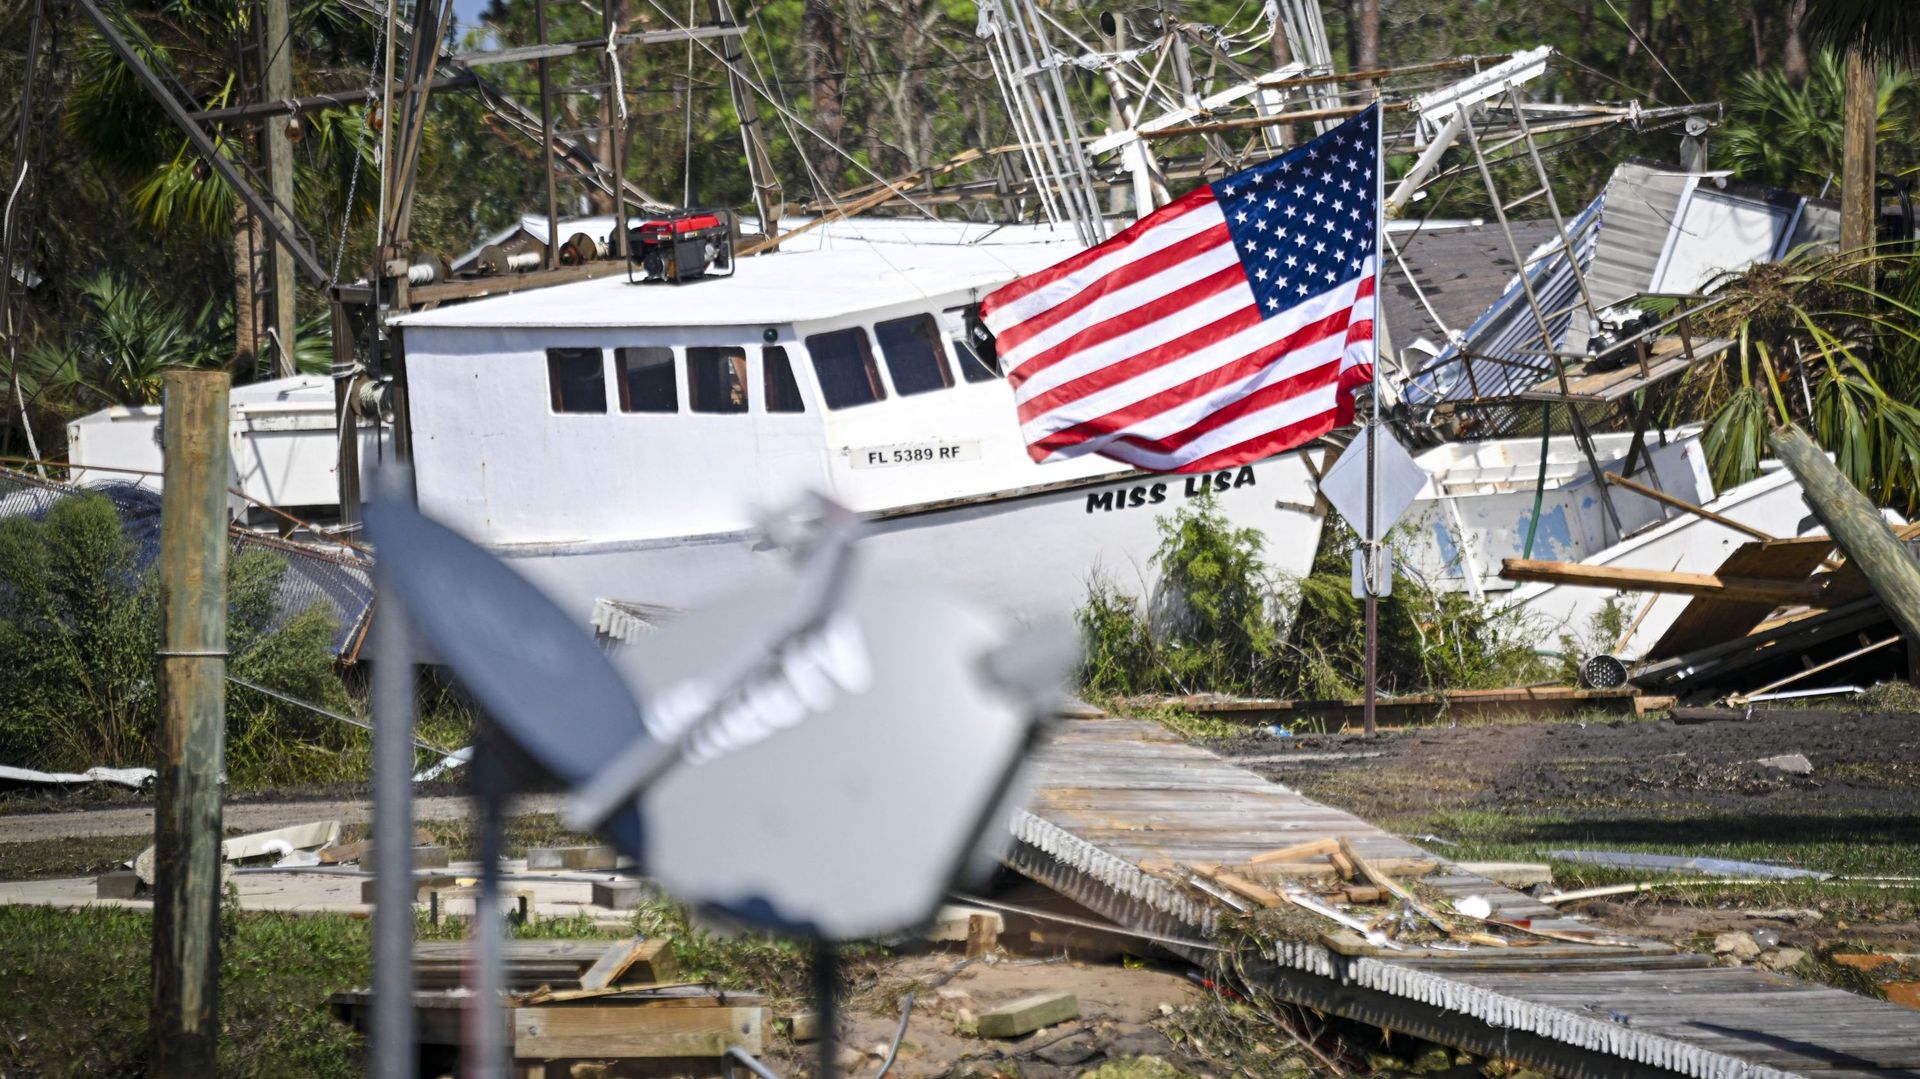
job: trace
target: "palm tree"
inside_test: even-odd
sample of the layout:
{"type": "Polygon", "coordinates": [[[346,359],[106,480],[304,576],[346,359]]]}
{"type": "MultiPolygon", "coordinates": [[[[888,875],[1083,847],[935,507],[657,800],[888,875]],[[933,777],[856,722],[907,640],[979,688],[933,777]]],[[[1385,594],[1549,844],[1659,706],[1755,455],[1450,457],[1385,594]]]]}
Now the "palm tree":
{"type": "MultiPolygon", "coordinates": [[[[1781,69],[1747,72],[1728,100],[1728,120],[1721,130],[1720,143],[1738,176],[1783,189],[1815,189],[1841,174],[1846,83],[1843,61],[1830,50],[1815,53],[1804,81],[1798,85],[1781,69]]],[[[1920,145],[1920,94],[1920,79],[1905,71],[1881,71],[1875,102],[1877,121],[1876,134],[1882,150],[1897,143],[1908,155],[1920,145]]]]}
{"type": "MultiPolygon", "coordinates": [[[[251,219],[233,191],[198,157],[103,39],[90,33],[81,38],[74,54],[78,73],[64,116],[67,132],[107,174],[125,183],[128,197],[144,222],[155,229],[183,228],[229,244],[233,262],[233,363],[236,371],[249,371],[263,328],[257,324],[256,254],[268,246],[264,225],[251,219]]],[[[172,76],[190,97],[189,107],[209,109],[242,103],[243,89],[231,59],[255,39],[254,6],[242,0],[152,0],[123,6],[135,14],[121,29],[149,65],[172,76]]],[[[296,190],[302,195],[299,217],[314,222],[334,212],[356,149],[370,163],[375,140],[358,137],[363,118],[357,112],[333,111],[308,114],[301,119],[307,135],[298,149],[296,190]]],[[[318,0],[295,7],[295,37],[319,37],[335,52],[350,26],[337,0],[318,0]]],[[[250,132],[228,128],[211,133],[220,152],[239,165],[257,154],[250,132]]],[[[370,211],[371,184],[356,192],[360,211],[370,211]]]]}
{"type": "Polygon", "coordinates": [[[1910,0],[1809,0],[1805,24],[1810,44],[1844,52],[1846,65],[1846,99],[1843,152],[1841,248],[1861,248],[1874,243],[1878,201],[1876,192],[1874,103],[1877,86],[1873,68],[1885,66],[1914,66],[1920,63],[1920,5],[1910,0]]]}

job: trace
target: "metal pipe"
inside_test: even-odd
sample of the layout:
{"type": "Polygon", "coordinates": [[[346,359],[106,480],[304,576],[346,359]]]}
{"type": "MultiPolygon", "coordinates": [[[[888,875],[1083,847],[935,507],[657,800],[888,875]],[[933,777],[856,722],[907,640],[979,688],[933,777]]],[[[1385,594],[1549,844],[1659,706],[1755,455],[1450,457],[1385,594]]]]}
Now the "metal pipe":
{"type": "Polygon", "coordinates": [[[1013,6],[1015,0],[1005,0],[1002,46],[1007,52],[1010,83],[1029,119],[1037,150],[1046,167],[1045,174],[1058,202],[1062,215],[1071,223],[1084,242],[1086,235],[1081,216],[1066,179],[1065,169],[1059,156],[1064,142],[1051,114],[1038,99],[1037,89],[1030,85],[1026,72],[1035,65],[1022,16],[1013,6]]]}
{"type": "MultiPolygon", "coordinates": [[[[363,105],[379,96],[379,91],[362,89],[285,98],[258,103],[190,113],[189,118],[202,125],[208,125],[257,120],[316,111],[347,108],[357,105],[363,105]]],[[[479,78],[471,72],[434,79],[430,85],[435,90],[455,89],[475,85],[479,78]]]]}
{"type": "Polygon", "coordinates": [[[162,617],[162,749],[155,820],[155,870],[151,1017],[153,1073],[159,1077],[215,1075],[219,1024],[219,938],[221,871],[221,774],[223,770],[227,628],[227,504],[229,375],[223,371],[171,370],[164,375],[163,411],[164,471],[160,568],[162,617]]]}
{"type": "MultiPolygon", "coordinates": [[[[381,623],[375,642],[373,682],[373,756],[375,903],[373,919],[373,970],[374,1008],[370,1043],[374,1079],[414,1079],[417,1062],[413,959],[416,891],[411,853],[414,824],[412,799],[413,747],[415,719],[415,657],[412,631],[405,608],[398,600],[386,562],[376,560],[375,575],[381,623]]],[[[375,478],[382,502],[406,503],[414,500],[410,472],[398,465],[380,469],[375,478]]]]}

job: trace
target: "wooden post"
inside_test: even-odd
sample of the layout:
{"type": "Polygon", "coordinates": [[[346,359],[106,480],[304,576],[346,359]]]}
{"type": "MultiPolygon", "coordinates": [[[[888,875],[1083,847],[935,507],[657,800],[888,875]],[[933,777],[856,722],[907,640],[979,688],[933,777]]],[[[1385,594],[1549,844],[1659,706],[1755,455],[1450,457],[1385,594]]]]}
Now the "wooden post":
{"type": "Polygon", "coordinates": [[[1843,168],[1841,198],[1840,247],[1841,251],[1855,251],[1874,244],[1878,213],[1875,170],[1876,108],[1878,83],[1877,72],[1867,58],[1865,42],[1856,38],[1847,48],[1845,57],[1846,79],[1842,133],[1843,168]]]}
{"type": "Polygon", "coordinates": [[[1806,434],[1794,426],[1773,431],[1768,439],[1775,454],[1802,484],[1807,503],[1843,552],[1858,569],[1906,639],[1910,662],[1920,651],[1920,567],[1871,501],[1857,490],[1806,434]]]}
{"type": "Polygon", "coordinates": [[[221,802],[227,633],[227,506],[229,377],[226,372],[177,370],[163,376],[164,473],[161,562],[163,724],[155,835],[156,856],[151,1013],[152,1073],[158,1077],[215,1075],[218,1032],[218,924],[221,882],[221,802]]]}
{"type": "MultiPolygon", "coordinates": [[[[271,258],[275,377],[284,379],[297,374],[294,351],[297,322],[295,304],[296,265],[286,245],[275,243],[271,258]]],[[[267,168],[271,198],[281,234],[293,235],[294,168],[289,133],[290,119],[285,116],[273,116],[265,122],[267,168]]],[[[292,40],[289,27],[288,0],[267,0],[264,5],[265,65],[265,100],[282,101],[292,98],[292,40]]]]}

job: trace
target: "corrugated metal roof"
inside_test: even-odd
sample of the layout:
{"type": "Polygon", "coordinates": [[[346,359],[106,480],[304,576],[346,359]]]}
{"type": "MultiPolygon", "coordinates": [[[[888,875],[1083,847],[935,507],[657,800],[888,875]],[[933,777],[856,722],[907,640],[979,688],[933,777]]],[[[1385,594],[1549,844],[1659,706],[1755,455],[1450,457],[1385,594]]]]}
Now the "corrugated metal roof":
{"type": "Polygon", "coordinates": [[[1663,169],[1640,163],[1619,165],[1603,193],[1607,206],[1606,222],[1587,278],[1595,303],[1606,307],[1649,289],[1683,195],[1698,179],[1698,175],[1663,169]]]}

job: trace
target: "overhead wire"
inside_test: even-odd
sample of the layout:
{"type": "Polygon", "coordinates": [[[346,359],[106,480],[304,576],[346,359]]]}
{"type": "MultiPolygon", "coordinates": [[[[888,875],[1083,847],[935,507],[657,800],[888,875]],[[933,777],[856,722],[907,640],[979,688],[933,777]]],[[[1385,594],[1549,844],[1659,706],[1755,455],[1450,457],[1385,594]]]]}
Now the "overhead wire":
{"type": "Polygon", "coordinates": [[[1620,21],[1622,25],[1639,45],[1645,49],[1648,55],[1688,101],[1689,104],[1697,104],[1697,100],[1690,94],[1655,51],[1649,43],[1643,39],[1617,7],[1612,0],[1606,0],[1607,6],[1620,21]]]}

